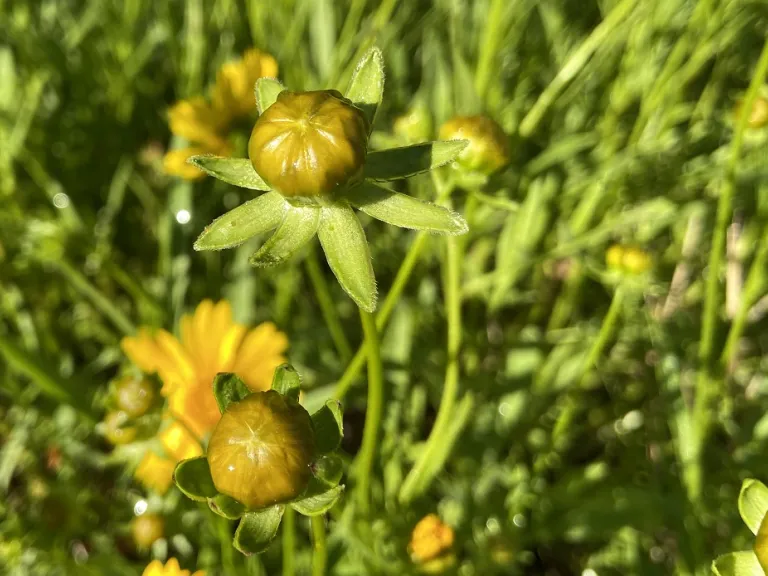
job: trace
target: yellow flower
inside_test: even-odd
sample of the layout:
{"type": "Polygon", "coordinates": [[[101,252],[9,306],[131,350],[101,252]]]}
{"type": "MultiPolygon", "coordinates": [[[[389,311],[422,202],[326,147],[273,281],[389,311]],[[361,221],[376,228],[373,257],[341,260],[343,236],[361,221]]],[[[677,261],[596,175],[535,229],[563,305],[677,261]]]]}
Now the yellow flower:
{"type": "Polygon", "coordinates": [[[417,563],[425,563],[435,559],[450,551],[454,543],[454,533],[451,527],[443,523],[436,514],[429,514],[417,523],[412,532],[409,549],[412,560],[417,563]]]}
{"type": "MultiPolygon", "coordinates": [[[[148,565],[141,576],[190,576],[190,570],[181,570],[179,564],[175,558],[171,558],[164,566],[159,560],[155,560],[148,565]]],[[[193,573],[191,576],[205,576],[205,571],[200,570],[193,573]]]]}
{"type": "Polygon", "coordinates": [[[148,451],[144,456],[134,474],[137,479],[143,484],[149,488],[163,495],[171,486],[173,479],[173,474],[176,464],[174,461],[161,457],[152,451],[148,451]]]}
{"type": "Polygon", "coordinates": [[[177,463],[185,459],[201,456],[203,453],[199,442],[183,425],[171,419],[164,427],[162,431],[158,436],[163,448],[165,457],[161,456],[150,450],[144,456],[136,470],[135,475],[137,479],[149,488],[163,494],[168,490],[172,483],[174,470],[177,463]]]}
{"type": "Polygon", "coordinates": [[[231,118],[245,117],[257,109],[254,94],[254,85],[259,78],[266,77],[276,77],[278,70],[277,62],[272,56],[256,49],[251,49],[245,52],[241,59],[225,63],[218,72],[215,86],[212,95],[212,101],[214,109],[231,118]]]}
{"type": "Polygon", "coordinates": [[[211,432],[221,416],[212,391],[212,382],[217,372],[235,372],[253,392],[267,390],[270,386],[274,369],[285,361],[283,354],[288,346],[287,337],[271,323],[264,323],[250,330],[246,326],[233,322],[230,304],[226,300],[215,304],[210,300],[203,300],[193,315],[185,315],[180,322],[181,341],[163,329],[152,334],[148,328],[140,328],[138,336],[124,338],[121,345],[128,357],[145,372],[158,374],[163,383],[161,394],[167,398],[171,415],[182,423],[199,438],[211,432]]]}

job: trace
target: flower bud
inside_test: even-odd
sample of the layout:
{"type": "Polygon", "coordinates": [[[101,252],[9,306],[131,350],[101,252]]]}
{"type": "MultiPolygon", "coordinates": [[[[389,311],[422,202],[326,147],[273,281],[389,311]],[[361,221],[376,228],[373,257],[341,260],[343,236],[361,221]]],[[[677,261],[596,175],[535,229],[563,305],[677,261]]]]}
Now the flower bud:
{"type": "Polygon", "coordinates": [[[130,443],[135,437],[137,432],[136,428],[129,426],[125,426],[128,420],[128,415],[122,410],[108,412],[103,422],[104,428],[104,435],[111,444],[118,445],[130,443]]]}
{"type": "Polygon", "coordinates": [[[622,268],[622,263],[624,255],[624,247],[615,243],[614,245],[610,246],[606,252],[605,258],[607,267],[611,270],[620,271],[622,268]]]}
{"type": "Polygon", "coordinates": [[[413,530],[409,546],[410,555],[413,561],[419,563],[427,562],[435,559],[447,552],[452,548],[454,541],[454,533],[451,527],[443,523],[436,514],[429,514],[419,521],[413,530]]]}
{"type": "Polygon", "coordinates": [[[253,129],[249,144],[249,156],[255,170],[271,187],[287,197],[301,196],[306,197],[329,196],[336,190],[361,178],[367,149],[369,125],[365,115],[335,90],[305,92],[281,91],[276,101],[260,116],[253,129]]]}
{"type": "Polygon", "coordinates": [[[135,418],[144,415],[151,407],[155,397],[154,389],[151,383],[144,379],[127,377],[118,381],[115,386],[115,398],[118,408],[126,413],[127,415],[135,418]]]}
{"type": "Polygon", "coordinates": [[[315,449],[313,428],[310,416],[297,402],[272,390],[249,395],[241,401],[230,405],[213,431],[208,448],[208,459],[214,484],[218,491],[235,499],[250,509],[258,509],[294,499],[304,491],[311,477],[310,465],[313,461],[315,449]]]}
{"type": "Polygon", "coordinates": [[[464,169],[488,175],[504,167],[510,160],[509,144],[507,136],[499,125],[488,117],[478,115],[454,117],[443,124],[439,132],[440,140],[464,139],[470,142],[459,156],[456,162],[464,169]]]}
{"type": "Polygon", "coordinates": [[[394,119],[393,128],[394,133],[408,143],[416,143],[425,141],[430,139],[430,135],[432,131],[432,120],[426,107],[423,103],[419,103],[414,106],[406,113],[394,119]]]}
{"type": "Polygon", "coordinates": [[[606,265],[611,270],[631,275],[639,275],[650,269],[652,265],[652,260],[650,255],[645,251],[635,246],[613,245],[606,251],[606,265]]]}
{"type": "Polygon", "coordinates": [[[144,549],[148,548],[156,541],[164,536],[164,519],[160,516],[152,513],[139,516],[134,519],[131,524],[131,529],[134,541],[137,547],[144,549]]]}
{"type": "MultiPolygon", "coordinates": [[[[768,98],[759,95],[754,101],[747,120],[747,126],[752,129],[758,129],[768,125],[768,98]]],[[[740,100],[736,106],[734,112],[736,120],[738,120],[744,103],[740,100]]]]}

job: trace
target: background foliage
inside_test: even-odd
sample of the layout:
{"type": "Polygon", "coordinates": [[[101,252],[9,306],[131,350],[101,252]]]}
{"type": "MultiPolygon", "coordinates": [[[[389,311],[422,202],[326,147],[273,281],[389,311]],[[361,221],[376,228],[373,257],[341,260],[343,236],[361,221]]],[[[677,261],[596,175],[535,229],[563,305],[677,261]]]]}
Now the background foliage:
{"type": "MultiPolygon", "coordinates": [[[[407,143],[392,130],[395,117],[413,111],[420,140],[435,138],[438,126],[455,114],[487,113],[510,134],[513,163],[481,189],[456,190],[453,199],[457,210],[475,198],[462,274],[461,400],[452,432],[456,440],[445,468],[427,493],[403,507],[396,494],[429,431],[441,394],[446,335],[441,286],[442,239],[431,237],[385,335],[386,405],[370,538],[361,538],[339,505],[330,515],[330,561],[336,574],[416,572],[406,552],[410,529],[427,513],[436,512],[456,530],[456,570],[461,574],[706,574],[714,555],[750,545],[734,504],[743,477],[767,478],[766,341],[764,259],[768,188],[765,169],[766,130],[746,127],[741,154],[733,158],[734,108],[752,79],[768,23],[768,6],[761,0],[453,0],[417,1],[246,0],[6,0],[0,3],[0,354],[0,491],[0,565],[4,574],[138,574],[152,556],[171,555],[216,575],[228,564],[249,574],[278,573],[281,560],[277,544],[262,558],[231,556],[229,527],[174,491],[148,505],[166,517],[166,538],[148,552],[136,551],[127,526],[145,494],[97,431],[110,381],[125,362],[118,340],[140,324],[171,327],[204,297],[229,297],[240,322],[272,320],[290,336],[290,359],[303,375],[309,403],[329,396],[348,359],[334,347],[302,260],[258,272],[246,265],[255,245],[220,253],[193,253],[193,239],[215,217],[246,199],[246,191],[209,179],[193,184],[166,177],[160,169],[163,150],[182,144],[169,136],[164,112],[176,99],[203,94],[221,64],[253,45],[277,57],[282,81],[295,88],[344,87],[357,58],[374,42],[383,49],[388,73],[383,106],[374,125],[374,148],[407,143]],[[605,268],[605,251],[614,242],[642,246],[654,259],[652,272],[629,278],[605,268]],[[699,461],[688,421],[697,380],[715,395],[704,416],[711,430],[699,461]],[[733,199],[719,220],[730,226],[725,261],[709,269],[718,202],[726,194],[733,199]],[[715,300],[706,293],[706,277],[714,278],[715,300]],[[176,221],[181,209],[192,215],[187,224],[176,221]]],[[[415,234],[366,221],[380,291],[385,294],[415,234]]],[[[345,398],[345,452],[358,450],[365,408],[362,378],[345,398]]],[[[332,298],[350,343],[361,341],[356,309],[334,282],[332,298]]],[[[408,182],[409,194],[434,199],[433,184],[427,175],[408,182]]],[[[309,527],[299,524],[299,569],[309,566],[309,527]]],[[[231,137],[243,151],[248,126],[231,137]]]]}

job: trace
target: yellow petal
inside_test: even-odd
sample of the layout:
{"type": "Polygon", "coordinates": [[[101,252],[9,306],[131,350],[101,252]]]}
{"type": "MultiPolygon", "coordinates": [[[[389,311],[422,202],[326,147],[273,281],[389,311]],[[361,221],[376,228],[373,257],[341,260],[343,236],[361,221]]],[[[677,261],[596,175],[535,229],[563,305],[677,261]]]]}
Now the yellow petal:
{"type": "Polygon", "coordinates": [[[210,106],[202,97],[188,100],[182,100],[173,105],[168,111],[168,119],[171,132],[186,139],[191,142],[210,148],[220,148],[222,139],[220,135],[224,130],[228,122],[215,108],[210,106]]]}
{"type": "Polygon", "coordinates": [[[287,337],[282,333],[278,331],[273,323],[263,323],[250,331],[246,336],[238,351],[233,370],[246,384],[250,389],[255,391],[269,389],[275,368],[286,361],[282,354],[287,349],[288,343],[287,337]]]}
{"type": "Polygon", "coordinates": [[[167,426],[159,436],[164,448],[169,456],[172,456],[177,462],[185,459],[197,457],[202,455],[202,450],[198,442],[183,425],[177,422],[173,422],[167,426]]]}
{"type": "Polygon", "coordinates": [[[195,166],[187,162],[188,158],[197,155],[215,153],[205,148],[197,147],[187,147],[168,151],[163,158],[163,169],[166,174],[177,176],[186,180],[198,180],[205,177],[207,174],[195,166]]]}
{"type": "Polygon", "coordinates": [[[143,576],[163,576],[164,570],[162,563],[158,560],[154,560],[146,567],[142,575],[143,576]]]}
{"type": "Polygon", "coordinates": [[[161,457],[149,450],[144,456],[134,474],[137,479],[148,488],[152,489],[161,494],[165,494],[169,488],[172,482],[175,462],[161,457]]]}

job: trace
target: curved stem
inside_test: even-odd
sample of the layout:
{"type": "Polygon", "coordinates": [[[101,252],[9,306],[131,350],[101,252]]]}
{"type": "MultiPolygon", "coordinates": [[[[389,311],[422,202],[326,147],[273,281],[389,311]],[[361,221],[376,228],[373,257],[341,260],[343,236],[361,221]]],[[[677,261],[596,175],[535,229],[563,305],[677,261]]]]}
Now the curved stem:
{"type": "Polygon", "coordinates": [[[326,572],[327,554],[325,527],[325,520],[323,515],[319,515],[311,517],[311,522],[313,545],[312,572],[312,576],[324,576],[326,572]]]}
{"type": "Polygon", "coordinates": [[[361,449],[358,458],[356,497],[359,511],[364,516],[368,515],[370,508],[370,482],[378,437],[382,410],[383,396],[383,389],[382,368],[377,327],[373,315],[360,309],[360,315],[365,337],[365,342],[368,359],[368,401],[361,449]]]}
{"type": "Polygon", "coordinates": [[[321,268],[316,249],[312,248],[305,260],[305,265],[326,324],[339,356],[342,362],[348,362],[352,356],[351,348],[340,321],[325,277],[321,268]]]}
{"type": "Polygon", "coordinates": [[[282,521],[282,576],[295,576],[295,550],[296,546],[295,525],[295,511],[290,506],[286,506],[282,521]]]}

